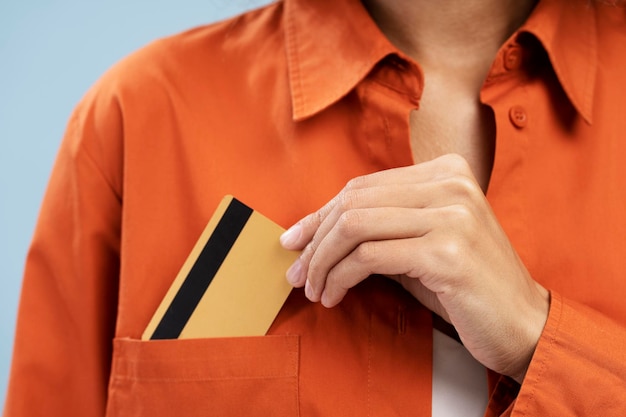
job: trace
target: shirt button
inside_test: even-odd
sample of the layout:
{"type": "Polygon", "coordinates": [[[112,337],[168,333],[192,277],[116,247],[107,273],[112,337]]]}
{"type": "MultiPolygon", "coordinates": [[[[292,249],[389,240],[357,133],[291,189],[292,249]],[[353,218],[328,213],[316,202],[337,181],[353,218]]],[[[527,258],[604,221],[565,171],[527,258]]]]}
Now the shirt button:
{"type": "Polygon", "coordinates": [[[509,117],[513,125],[518,128],[523,128],[527,125],[528,119],[527,114],[525,110],[522,106],[517,105],[510,108],[509,117]]]}
{"type": "Polygon", "coordinates": [[[512,71],[520,68],[522,64],[522,52],[520,47],[511,47],[505,51],[504,58],[504,66],[506,70],[512,71]]]}

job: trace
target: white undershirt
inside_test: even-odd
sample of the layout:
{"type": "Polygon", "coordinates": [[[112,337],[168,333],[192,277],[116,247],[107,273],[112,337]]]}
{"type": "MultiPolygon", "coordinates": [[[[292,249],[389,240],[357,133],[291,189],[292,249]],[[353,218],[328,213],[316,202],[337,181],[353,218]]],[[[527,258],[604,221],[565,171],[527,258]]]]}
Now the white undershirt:
{"type": "Polygon", "coordinates": [[[487,374],[485,367],[475,360],[468,352],[463,345],[437,330],[433,330],[433,373],[432,396],[432,417],[482,417],[485,412],[488,400],[487,374]]]}

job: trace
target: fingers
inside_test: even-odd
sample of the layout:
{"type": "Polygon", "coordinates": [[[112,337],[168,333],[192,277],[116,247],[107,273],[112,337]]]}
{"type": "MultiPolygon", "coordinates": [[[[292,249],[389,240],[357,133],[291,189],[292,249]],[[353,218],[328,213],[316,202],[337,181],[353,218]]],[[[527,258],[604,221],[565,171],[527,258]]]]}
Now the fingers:
{"type": "MultiPolygon", "coordinates": [[[[392,196],[395,206],[400,207],[415,207],[416,202],[408,200],[412,197],[431,194],[422,189],[407,189],[402,187],[413,185],[417,186],[456,178],[457,183],[464,183],[465,188],[473,185],[475,181],[467,162],[460,156],[451,154],[417,165],[386,170],[353,179],[346,186],[341,193],[319,210],[303,218],[283,234],[280,239],[281,244],[288,250],[302,250],[311,240],[321,225],[331,213],[335,213],[335,221],[338,216],[339,208],[348,209],[352,207],[379,207],[391,201],[388,197],[392,196]]],[[[418,206],[429,206],[434,203],[424,200],[418,206]]]]}
{"type": "Polygon", "coordinates": [[[549,304],[548,292],[535,289],[531,277],[508,240],[465,161],[457,156],[445,156],[423,164],[384,171],[354,179],[332,200],[320,210],[302,219],[281,237],[281,242],[287,249],[302,250],[300,257],[287,272],[287,279],[296,287],[305,287],[306,296],[312,301],[320,301],[326,307],[333,307],[342,300],[350,289],[372,274],[385,275],[397,281],[423,304],[455,325],[466,346],[476,359],[491,369],[521,379],[527,362],[525,352],[532,352],[543,327],[549,304]],[[522,334],[521,342],[511,343],[512,336],[519,340],[522,334]],[[527,330],[529,321],[533,322],[531,331],[527,330]]]}
{"type": "Polygon", "coordinates": [[[473,200],[484,197],[467,164],[461,157],[445,156],[423,164],[384,171],[354,179],[332,200],[321,209],[302,219],[281,236],[281,244],[287,249],[302,250],[302,254],[287,272],[287,279],[295,288],[304,286],[307,297],[313,301],[323,300],[323,304],[332,304],[345,295],[345,291],[372,273],[392,274],[386,270],[375,270],[376,266],[369,265],[370,270],[356,268],[349,279],[333,283],[332,278],[339,271],[352,274],[352,268],[334,268],[351,256],[359,258],[369,246],[377,247],[376,241],[401,241],[420,237],[429,232],[437,222],[433,220],[433,209],[454,205],[457,201],[473,200]],[[324,290],[328,285],[332,289],[324,296],[324,290]]]}
{"type": "Polygon", "coordinates": [[[332,268],[329,272],[322,286],[308,281],[307,285],[315,286],[311,294],[314,300],[320,300],[325,307],[333,307],[343,299],[348,290],[356,285],[367,277],[375,273],[389,275],[398,275],[406,273],[406,264],[403,260],[402,249],[406,243],[398,240],[389,240],[387,241],[372,241],[364,242],[332,268]]]}
{"type": "MultiPolygon", "coordinates": [[[[300,276],[295,282],[301,285],[307,278],[310,284],[309,294],[315,301],[319,298],[325,285],[329,285],[326,279],[332,269],[343,259],[355,251],[358,256],[366,247],[365,245],[372,242],[387,241],[420,237],[428,233],[434,222],[432,218],[435,214],[433,209],[422,209],[418,219],[413,208],[391,208],[361,208],[342,212],[337,221],[314,249],[313,245],[307,246],[303,253],[300,261],[309,265],[300,271],[300,276]]],[[[370,273],[382,273],[381,271],[370,271],[370,273]]]]}
{"type": "MultiPolygon", "coordinates": [[[[311,285],[312,289],[313,300],[319,300],[326,307],[332,307],[338,304],[344,297],[349,289],[353,287],[372,274],[378,274],[393,277],[400,282],[408,279],[415,282],[413,286],[413,294],[417,296],[417,291],[421,291],[421,295],[418,299],[433,310],[445,315],[436,297],[437,292],[423,285],[420,280],[408,278],[436,274],[437,267],[433,268],[429,264],[429,260],[434,260],[437,245],[432,242],[428,236],[414,238],[372,241],[367,241],[360,244],[349,254],[341,259],[338,263],[331,268],[320,287],[314,288],[315,284],[313,280],[307,281],[307,285],[311,285]]],[[[438,283],[438,289],[445,289],[444,281],[438,283]]]]}
{"type": "Polygon", "coordinates": [[[375,274],[387,275],[401,280],[407,277],[418,282],[428,293],[452,296],[450,277],[466,275],[474,268],[474,259],[469,255],[479,238],[476,227],[479,222],[472,212],[460,205],[452,205],[441,208],[428,208],[416,210],[404,208],[367,210],[356,211],[362,218],[356,222],[359,226],[336,226],[319,245],[309,261],[308,273],[304,274],[305,266],[301,271],[300,283],[306,286],[306,296],[313,301],[320,301],[326,306],[335,306],[345,295],[346,291],[370,275],[375,274]]]}
{"type": "MultiPolygon", "coordinates": [[[[450,185],[446,186],[439,183],[458,181],[454,179],[443,179],[435,182],[412,184],[397,184],[353,189],[347,188],[322,209],[306,217],[291,228],[281,237],[281,243],[288,249],[303,250],[301,256],[287,274],[288,281],[295,287],[302,287],[308,277],[315,283],[326,274],[332,265],[364,241],[422,236],[426,232],[421,224],[414,221],[414,210],[450,204],[455,198],[456,193],[448,191],[439,196],[442,190],[450,190],[454,188],[450,185]]],[[[318,291],[312,291],[312,298],[317,300],[318,291]]]]}

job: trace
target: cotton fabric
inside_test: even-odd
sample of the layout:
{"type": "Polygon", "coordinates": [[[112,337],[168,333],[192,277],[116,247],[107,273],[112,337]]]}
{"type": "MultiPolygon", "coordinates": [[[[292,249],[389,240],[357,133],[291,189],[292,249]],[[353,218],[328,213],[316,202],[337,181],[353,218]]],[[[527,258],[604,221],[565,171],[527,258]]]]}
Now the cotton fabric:
{"type": "MultiPolygon", "coordinates": [[[[391,45],[357,0],[285,0],[234,18],[157,41],[117,64],[89,91],[73,113],[52,174],[26,265],[5,416],[270,416],[427,416],[431,414],[432,352],[432,316],[398,285],[375,275],[349,291],[342,304],[330,310],[307,301],[301,291],[295,289],[265,337],[155,341],[141,342],[141,334],[222,196],[229,193],[285,227],[325,204],[352,177],[413,163],[409,138],[409,113],[419,107],[425,79],[419,64],[391,45]]],[[[496,215],[533,278],[551,291],[550,315],[522,386],[491,373],[491,396],[486,415],[541,416],[618,416],[626,409],[626,211],[626,93],[626,14],[623,9],[579,0],[541,0],[526,23],[501,46],[479,96],[492,109],[497,127],[495,160],[487,195],[496,215]]]]}

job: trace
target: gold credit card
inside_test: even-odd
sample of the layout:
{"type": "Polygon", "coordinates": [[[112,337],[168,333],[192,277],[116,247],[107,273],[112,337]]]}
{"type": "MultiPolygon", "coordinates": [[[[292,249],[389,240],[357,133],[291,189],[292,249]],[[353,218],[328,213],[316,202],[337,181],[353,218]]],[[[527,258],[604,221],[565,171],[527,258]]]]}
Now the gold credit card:
{"type": "Polygon", "coordinates": [[[265,335],[288,296],[292,288],[285,279],[285,272],[300,254],[283,249],[278,240],[284,229],[231,196],[225,196],[208,223],[142,335],[142,340],[248,336],[258,336],[265,335]]]}

